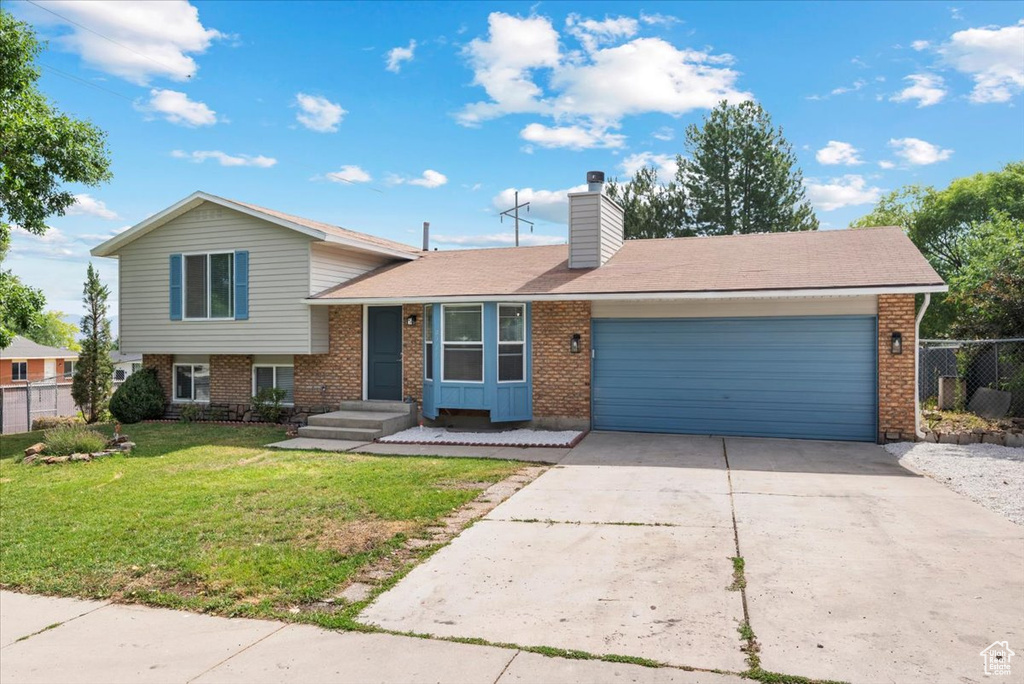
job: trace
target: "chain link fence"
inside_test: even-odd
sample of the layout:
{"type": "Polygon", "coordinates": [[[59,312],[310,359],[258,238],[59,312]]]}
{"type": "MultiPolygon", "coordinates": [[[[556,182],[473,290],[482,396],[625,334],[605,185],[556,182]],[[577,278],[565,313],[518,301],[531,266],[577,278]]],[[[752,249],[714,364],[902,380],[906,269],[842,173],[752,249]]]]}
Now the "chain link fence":
{"type": "Polygon", "coordinates": [[[967,411],[989,419],[1024,418],[1024,338],[991,340],[922,340],[920,344],[918,393],[922,406],[944,410],[967,411]]]}
{"type": "MultiPolygon", "coordinates": [[[[79,412],[71,394],[71,384],[67,382],[58,382],[58,378],[48,378],[24,384],[0,387],[0,433],[7,434],[30,431],[34,420],[46,416],[75,416],[79,412]]],[[[113,382],[112,391],[120,386],[121,382],[113,382]]]]}

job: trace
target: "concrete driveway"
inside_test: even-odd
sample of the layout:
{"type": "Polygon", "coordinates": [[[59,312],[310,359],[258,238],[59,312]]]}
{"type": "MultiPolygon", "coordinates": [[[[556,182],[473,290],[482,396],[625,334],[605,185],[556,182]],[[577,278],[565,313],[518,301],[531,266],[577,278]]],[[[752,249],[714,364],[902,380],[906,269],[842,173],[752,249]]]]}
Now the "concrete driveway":
{"type": "MultiPolygon", "coordinates": [[[[981,650],[996,640],[1024,649],[1024,530],[930,480],[904,470],[882,448],[865,444],[593,432],[561,462],[441,550],[366,609],[360,619],[393,630],[647,658],[666,664],[739,673],[748,667],[738,628],[747,615],[760,647],[761,667],[774,672],[857,682],[983,681],[981,650]],[[730,589],[737,545],[746,565],[746,590],[730,589]]],[[[1024,681],[1024,656],[1020,657],[1011,681],[1024,681]]]]}

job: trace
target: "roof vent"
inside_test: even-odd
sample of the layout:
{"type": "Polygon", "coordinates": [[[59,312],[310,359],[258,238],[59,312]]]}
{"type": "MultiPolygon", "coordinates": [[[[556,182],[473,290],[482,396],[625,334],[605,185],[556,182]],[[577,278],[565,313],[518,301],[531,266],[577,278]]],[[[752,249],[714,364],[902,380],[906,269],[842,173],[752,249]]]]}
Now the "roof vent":
{"type": "Polygon", "coordinates": [[[605,181],[605,173],[601,171],[589,171],[586,176],[589,192],[601,192],[605,181]]]}

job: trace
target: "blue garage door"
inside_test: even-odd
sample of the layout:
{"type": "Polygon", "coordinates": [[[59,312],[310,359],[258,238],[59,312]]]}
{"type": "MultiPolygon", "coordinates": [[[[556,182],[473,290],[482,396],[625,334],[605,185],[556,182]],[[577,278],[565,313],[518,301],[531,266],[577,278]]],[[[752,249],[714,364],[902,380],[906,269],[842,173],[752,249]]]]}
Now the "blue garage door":
{"type": "Polygon", "coordinates": [[[714,318],[708,319],[593,319],[593,425],[595,429],[631,431],[875,441],[877,412],[876,319],[872,316],[839,316],[831,317],[714,318]]]}

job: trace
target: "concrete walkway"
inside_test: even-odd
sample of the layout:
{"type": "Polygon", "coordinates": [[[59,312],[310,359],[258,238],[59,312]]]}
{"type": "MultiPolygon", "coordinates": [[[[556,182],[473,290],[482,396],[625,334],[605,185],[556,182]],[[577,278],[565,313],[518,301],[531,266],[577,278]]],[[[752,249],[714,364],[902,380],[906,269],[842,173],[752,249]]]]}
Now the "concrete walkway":
{"type": "Polygon", "coordinates": [[[351,684],[479,683],[548,682],[555,684],[610,682],[645,684],[741,684],[744,680],[736,677],[615,663],[558,659],[516,650],[392,635],[328,631],[309,626],[258,620],[232,619],[137,606],[0,592],[0,681],[4,684],[184,684],[188,683],[293,684],[301,682],[351,684]]]}

